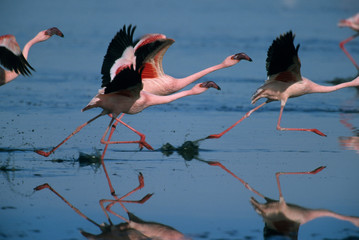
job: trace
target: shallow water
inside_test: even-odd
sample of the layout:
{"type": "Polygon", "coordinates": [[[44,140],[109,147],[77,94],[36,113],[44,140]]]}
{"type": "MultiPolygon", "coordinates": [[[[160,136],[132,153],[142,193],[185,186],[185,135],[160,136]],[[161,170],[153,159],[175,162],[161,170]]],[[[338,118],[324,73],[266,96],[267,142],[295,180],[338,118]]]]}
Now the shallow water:
{"type": "MultiPolygon", "coordinates": [[[[183,77],[219,62],[227,56],[239,52],[246,52],[254,61],[240,63],[234,67],[213,73],[202,79],[215,81],[222,87],[221,91],[210,90],[199,96],[188,97],[164,106],[155,106],[133,116],[125,116],[125,121],[146,135],[148,141],[157,151],[139,150],[135,144],[110,146],[106,155],[105,162],[117,194],[121,196],[137,186],[137,174],[142,171],[146,186],[130,198],[138,199],[150,192],[155,194],[144,204],[126,204],[127,208],[141,218],[169,225],[194,239],[262,239],[264,223],[249,202],[251,196],[263,202],[234,178],[219,168],[198,160],[219,161],[265,196],[278,200],[278,191],[275,176],[276,172],[310,171],[320,166],[327,166],[323,171],[315,175],[281,176],[281,185],[286,202],[309,208],[322,208],[346,215],[359,216],[358,167],[358,145],[359,109],[358,92],[354,89],[345,89],[329,94],[315,94],[289,100],[283,115],[282,126],[317,128],[329,136],[321,137],[307,132],[279,132],[275,128],[279,112],[279,103],[272,103],[255,113],[220,139],[200,141],[192,160],[186,155],[186,160],[176,151],[166,155],[160,150],[167,142],[177,148],[187,141],[193,141],[223,130],[251,109],[250,96],[265,79],[265,61],[267,48],[275,37],[291,28],[296,34],[295,42],[301,44],[299,52],[302,63],[302,74],[323,85],[335,78],[349,78],[356,75],[356,70],[338,46],[339,42],[354,33],[348,29],[339,29],[336,25],[339,20],[354,15],[359,9],[357,0],[335,1],[203,1],[108,1],[104,2],[72,1],[51,2],[45,1],[17,1],[3,0],[0,18],[7,23],[0,25],[0,34],[14,33],[21,47],[39,31],[56,25],[65,35],[64,40],[56,37],[32,47],[28,61],[37,71],[29,78],[21,77],[1,88],[0,151],[1,170],[0,225],[0,239],[84,239],[79,229],[94,233],[100,233],[98,228],[82,218],[48,190],[33,193],[33,187],[47,182],[85,214],[99,223],[107,221],[97,201],[111,197],[103,170],[98,164],[79,161],[80,153],[93,155],[104,148],[99,141],[110,120],[104,116],[88,126],[47,159],[32,152],[35,148],[50,148],[59,142],[79,125],[98,114],[99,110],[80,112],[100,86],[100,69],[107,46],[115,33],[125,24],[137,24],[136,36],[151,32],[160,32],[176,40],[164,57],[164,70],[175,77],[183,77]]],[[[350,223],[332,218],[320,218],[301,226],[298,239],[359,239],[359,229],[350,223]]],[[[118,127],[115,136],[119,141],[138,138],[124,127],[118,127]]],[[[355,59],[359,59],[359,46],[356,39],[345,46],[355,59]]],[[[111,215],[115,224],[123,221],[111,215]]],[[[113,208],[124,216],[123,209],[113,208]]]]}

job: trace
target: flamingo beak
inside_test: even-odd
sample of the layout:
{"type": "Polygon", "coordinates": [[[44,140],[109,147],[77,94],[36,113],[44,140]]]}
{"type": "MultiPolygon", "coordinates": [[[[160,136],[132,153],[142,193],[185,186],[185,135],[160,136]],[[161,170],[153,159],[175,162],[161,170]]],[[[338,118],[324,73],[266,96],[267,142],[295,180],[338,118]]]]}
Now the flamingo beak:
{"type": "Polygon", "coordinates": [[[240,60],[238,61],[242,60],[246,60],[252,62],[252,60],[247,54],[243,53],[238,53],[232,56],[233,61],[234,60],[240,60]]]}
{"type": "Polygon", "coordinates": [[[207,88],[214,88],[218,90],[222,90],[221,89],[215,82],[211,81],[207,81],[202,83],[201,82],[200,87],[207,88]]]}
{"type": "Polygon", "coordinates": [[[48,36],[57,35],[61,37],[64,37],[64,35],[58,28],[54,27],[53,27],[49,29],[48,28],[45,32],[45,35],[50,35],[48,36]]]}

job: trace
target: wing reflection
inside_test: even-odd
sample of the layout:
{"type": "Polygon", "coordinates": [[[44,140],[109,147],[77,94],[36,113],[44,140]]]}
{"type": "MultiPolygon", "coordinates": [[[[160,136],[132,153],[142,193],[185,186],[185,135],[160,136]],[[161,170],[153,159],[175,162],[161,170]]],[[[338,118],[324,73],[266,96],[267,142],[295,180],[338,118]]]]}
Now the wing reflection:
{"type": "Polygon", "coordinates": [[[267,201],[264,203],[259,203],[253,196],[250,201],[256,212],[262,217],[265,224],[263,234],[265,239],[272,239],[272,237],[284,237],[284,239],[297,239],[300,226],[310,221],[320,217],[330,217],[350,222],[359,228],[359,217],[341,215],[326,209],[312,209],[293,204],[287,203],[284,199],[280,185],[279,176],[282,175],[305,174],[316,174],[324,169],[324,166],[319,167],[311,171],[305,172],[280,172],[276,173],[276,176],[279,193],[279,200],[274,200],[267,197],[258,192],[247,183],[232,172],[219,162],[215,162],[200,160],[212,166],[218,166],[230,174],[238,180],[248,189],[267,201]]]}
{"type": "Polygon", "coordinates": [[[140,173],[138,177],[140,185],[128,193],[121,197],[114,196],[115,199],[104,199],[100,200],[101,207],[107,217],[108,223],[99,224],[88,217],[75,207],[47,183],[35,187],[34,190],[37,191],[47,188],[59,197],[79,215],[100,228],[101,232],[100,234],[92,234],[81,230],[81,234],[87,238],[93,240],[97,239],[108,240],[149,240],[153,239],[160,240],[189,240],[190,238],[185,237],[182,233],[171,227],[160,223],[145,221],[139,218],[132,213],[128,211],[124,204],[125,203],[135,203],[142,204],[151,198],[153,194],[148,194],[139,200],[126,200],[127,197],[144,187],[144,182],[143,175],[140,173]],[[111,209],[115,204],[119,204],[124,210],[127,213],[128,219],[115,212],[111,209]],[[114,225],[108,213],[110,213],[122,219],[124,223],[114,225]]]}

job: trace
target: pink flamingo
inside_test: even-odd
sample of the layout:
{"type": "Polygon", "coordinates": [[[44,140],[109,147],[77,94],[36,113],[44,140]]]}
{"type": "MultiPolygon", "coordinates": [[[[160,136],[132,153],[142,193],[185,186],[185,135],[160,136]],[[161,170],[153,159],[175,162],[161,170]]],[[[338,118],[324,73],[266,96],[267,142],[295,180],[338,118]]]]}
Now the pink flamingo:
{"type": "Polygon", "coordinates": [[[263,219],[265,223],[264,234],[265,239],[273,237],[273,235],[290,237],[290,239],[297,239],[299,228],[302,225],[308,222],[321,217],[330,217],[350,222],[357,227],[359,227],[359,217],[342,215],[326,209],[313,209],[307,208],[293,204],[287,203],[284,199],[281,188],[279,178],[282,175],[314,174],[316,174],[323,170],[325,166],[319,167],[311,171],[299,172],[277,172],[276,175],[277,184],[279,192],[279,200],[274,200],[267,197],[257,191],[246,182],[232,172],[219,162],[200,160],[212,166],[217,166],[221,168],[241,182],[245,187],[267,201],[263,204],[258,202],[255,198],[251,197],[250,201],[255,210],[263,219]]]}
{"type": "Polygon", "coordinates": [[[4,70],[4,69],[0,67],[0,86],[5,84],[13,80],[20,74],[27,76],[31,74],[30,70],[34,70],[31,66],[27,61],[29,49],[35,44],[39,42],[45,41],[55,34],[63,38],[63,34],[58,28],[54,27],[49,29],[41,31],[32,39],[28,42],[27,42],[22,52],[16,40],[15,36],[9,35],[0,36],[0,61],[3,66],[11,71],[4,70]]]}
{"type": "Polygon", "coordinates": [[[295,47],[293,42],[295,37],[291,31],[290,31],[274,40],[267,53],[266,66],[268,78],[262,86],[258,88],[252,97],[252,105],[262,98],[266,98],[267,100],[248,112],[239,120],[231,126],[219,134],[213,134],[208,136],[207,139],[216,138],[220,138],[239,123],[249,116],[255,111],[266,104],[273,101],[280,101],[281,107],[277,125],[277,130],[307,131],[315,133],[321,136],[327,136],[317,129],[295,128],[284,128],[280,126],[283,110],[289,98],[298,97],[306,94],[315,93],[326,93],[338,90],[347,87],[354,87],[359,86],[359,77],[358,77],[351,81],[332,86],[327,86],[319,85],[302,76],[300,70],[301,64],[298,56],[299,44],[295,47]]]}
{"type": "Polygon", "coordinates": [[[355,31],[356,33],[352,36],[340,42],[340,47],[344,52],[350,60],[354,65],[358,71],[359,73],[359,67],[356,63],[355,61],[346,49],[345,50],[344,44],[345,44],[357,37],[359,34],[359,13],[357,13],[357,14],[347,19],[341,20],[339,21],[338,26],[341,27],[348,27],[355,31]]]}
{"type": "Polygon", "coordinates": [[[169,226],[160,223],[144,221],[128,211],[124,204],[125,203],[135,203],[142,204],[149,200],[153,194],[148,194],[140,200],[126,200],[127,197],[144,187],[144,179],[142,174],[140,173],[138,177],[139,182],[139,186],[123,196],[114,200],[108,200],[104,199],[100,200],[100,205],[108,220],[108,223],[100,224],[97,223],[88,217],[70,203],[47,183],[38,186],[34,188],[35,191],[39,191],[44,189],[48,189],[54,193],[78,214],[85,219],[100,228],[101,233],[97,235],[82,231],[80,233],[88,239],[125,239],[134,240],[157,239],[180,240],[189,240],[189,238],[185,237],[181,232],[169,226]],[[111,210],[111,208],[115,203],[119,203],[124,210],[128,214],[128,219],[111,210]],[[109,212],[126,222],[114,225],[107,212],[109,212]],[[110,203],[106,206],[104,205],[110,203]]]}
{"type": "MultiPolygon", "coordinates": [[[[102,115],[110,114],[114,120],[121,113],[122,113],[113,126],[109,135],[108,141],[101,140],[102,143],[138,143],[140,148],[145,147],[150,150],[154,150],[145,140],[145,135],[139,132],[125,123],[121,119],[125,113],[130,114],[134,114],[139,112],[151,105],[164,104],[185,96],[199,94],[205,91],[210,87],[219,88],[214,82],[207,82],[197,85],[190,90],[168,95],[179,90],[204,75],[223,67],[228,67],[237,63],[244,58],[251,59],[243,53],[227,57],[222,64],[209,68],[182,80],[177,80],[163,73],[162,64],[162,58],[167,49],[175,40],[166,38],[163,34],[149,34],[136,41],[133,41],[134,28],[130,25],[126,30],[126,25],[117,33],[109,45],[102,66],[102,86],[107,90],[103,94],[103,89],[97,94],[103,98],[106,96],[113,96],[108,104],[112,106],[106,106],[105,100],[102,99],[96,106],[93,103],[97,97],[95,97],[91,104],[82,110],[86,110],[95,107],[101,107],[105,110],[99,115],[79,127],[63,141],[55,147],[50,152],[39,151],[35,151],[39,154],[47,157],[70,138],[88,124],[102,115]],[[136,141],[110,142],[111,137],[118,122],[120,122],[140,136],[140,140],[136,141]],[[115,85],[114,82],[117,82],[121,94],[108,94],[110,88],[113,89],[115,85]],[[137,72],[141,69],[141,73],[135,73],[135,70],[128,70],[131,65],[137,72]],[[174,85],[174,82],[186,84],[176,84],[176,86],[169,89],[168,86],[174,85]],[[130,73],[135,78],[131,80],[128,76],[130,73]],[[162,90],[155,91],[156,87],[162,90]],[[171,85],[167,81],[172,81],[171,85]],[[120,102],[119,106],[114,106],[120,102]]],[[[110,97],[105,98],[110,100],[110,97]]]]}
{"type": "MultiPolygon", "coordinates": [[[[184,88],[195,81],[212,72],[221,69],[233,66],[242,60],[253,61],[250,57],[244,53],[239,53],[226,57],[221,63],[205,69],[184,78],[175,78],[164,73],[162,63],[163,57],[167,50],[175,41],[162,34],[148,34],[135,41],[132,40],[135,28],[128,27],[126,37],[126,26],[124,26],[122,30],[118,33],[111,42],[102,67],[103,82],[109,82],[111,78],[111,70],[115,65],[117,68],[117,61],[122,62],[123,60],[122,55],[126,48],[117,46],[122,42],[133,42],[134,53],[136,60],[132,56],[132,62],[143,68],[142,76],[143,90],[156,95],[168,95],[176,92],[184,88]],[[154,46],[158,47],[153,51],[151,50],[154,46]],[[117,48],[119,49],[115,51],[111,50],[117,48]]],[[[140,136],[141,140],[145,140],[145,135],[139,132],[121,120],[125,114],[123,113],[115,122],[111,131],[110,137],[119,122],[130,129],[140,136]]],[[[140,149],[144,146],[140,142],[140,149]]]]}

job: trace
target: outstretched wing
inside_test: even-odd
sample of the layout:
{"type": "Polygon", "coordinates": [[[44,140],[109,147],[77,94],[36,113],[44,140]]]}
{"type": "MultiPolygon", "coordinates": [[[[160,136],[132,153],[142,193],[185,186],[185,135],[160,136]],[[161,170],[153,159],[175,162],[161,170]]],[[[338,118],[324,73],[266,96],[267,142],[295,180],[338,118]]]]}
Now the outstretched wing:
{"type": "Polygon", "coordinates": [[[133,41],[133,35],[136,28],[130,25],[126,28],[125,24],[122,29],[117,33],[110,43],[108,47],[106,55],[105,55],[101,71],[102,77],[102,87],[104,87],[111,82],[116,75],[116,73],[120,71],[124,68],[132,64],[132,58],[134,58],[133,51],[134,42],[133,41]]]}
{"type": "Polygon", "coordinates": [[[143,68],[142,74],[142,78],[157,78],[164,75],[162,64],[163,57],[169,47],[174,43],[173,39],[166,38],[166,36],[162,34],[148,34],[142,38],[135,46],[136,66],[143,68]]]}
{"type": "Polygon", "coordinates": [[[299,44],[295,47],[294,42],[295,35],[290,31],[275,39],[272,44],[269,48],[267,54],[266,64],[267,76],[271,79],[279,81],[287,82],[298,81],[301,77],[300,70],[301,64],[298,56],[299,44]]]}
{"type": "Polygon", "coordinates": [[[127,90],[137,91],[139,93],[142,89],[143,88],[141,76],[141,71],[135,70],[132,65],[131,66],[123,69],[118,73],[116,75],[113,79],[113,80],[108,83],[105,88],[105,94],[127,90]]]}
{"type": "Polygon", "coordinates": [[[18,44],[16,41],[15,37],[12,35],[5,35],[0,37],[0,63],[7,69],[15,72],[18,74],[27,75],[31,75],[30,69],[34,70],[24,57],[18,44]]]}

